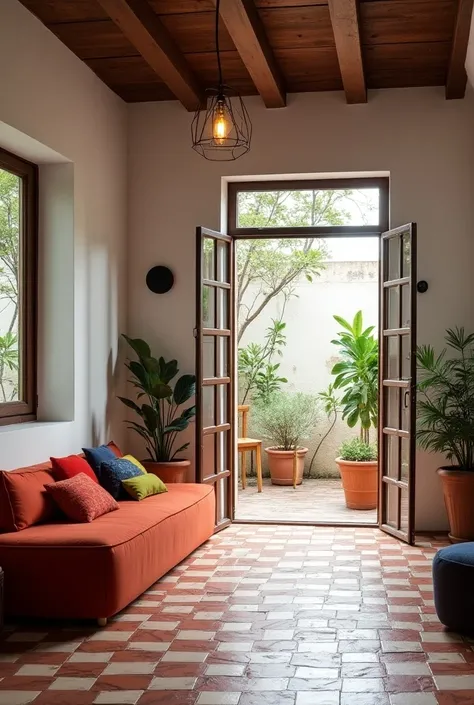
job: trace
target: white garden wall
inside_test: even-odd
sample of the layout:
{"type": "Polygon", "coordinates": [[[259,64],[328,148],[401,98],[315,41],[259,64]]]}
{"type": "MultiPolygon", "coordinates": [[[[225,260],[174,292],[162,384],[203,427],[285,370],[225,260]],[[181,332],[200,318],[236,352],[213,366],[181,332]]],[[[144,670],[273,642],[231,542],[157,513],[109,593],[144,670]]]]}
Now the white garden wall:
{"type": "MultiPolygon", "coordinates": [[[[282,385],[282,390],[302,392],[313,394],[326,390],[330,382],[335,381],[330,371],[338,359],[336,346],[331,344],[341,327],[333,318],[334,313],[351,321],[359,309],[363,311],[365,327],[375,325],[374,336],[378,331],[378,273],[379,261],[367,261],[326,261],[324,271],[310,283],[303,277],[295,287],[294,295],[287,303],[284,313],[287,341],[282,357],[275,356],[273,362],[280,362],[279,374],[288,379],[288,384],[282,385]]],[[[311,476],[340,476],[334,461],[342,441],[357,434],[357,429],[350,429],[340,417],[333,430],[321,446],[313,465],[311,476]]],[[[249,342],[263,343],[266,330],[272,319],[280,319],[283,301],[281,296],[273,299],[255,321],[250,324],[243,335],[240,346],[244,348],[249,342]]],[[[303,443],[310,449],[306,459],[307,470],[314,451],[321,437],[329,426],[325,413],[321,410],[321,421],[310,438],[303,443]]],[[[364,250],[373,250],[373,256],[378,258],[378,240],[372,240],[369,245],[365,239],[364,250]]],[[[249,287],[243,301],[250,304],[254,298],[257,287],[249,287]]],[[[249,422],[249,436],[256,437],[252,421],[252,414],[250,409],[249,422]]]]}

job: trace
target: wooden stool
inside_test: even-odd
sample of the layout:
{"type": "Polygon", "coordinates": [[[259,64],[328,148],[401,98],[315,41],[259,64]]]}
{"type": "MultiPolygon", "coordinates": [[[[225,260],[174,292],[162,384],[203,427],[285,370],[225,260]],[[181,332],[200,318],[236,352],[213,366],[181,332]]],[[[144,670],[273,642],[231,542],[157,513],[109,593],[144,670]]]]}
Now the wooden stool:
{"type": "Polygon", "coordinates": [[[262,464],[261,460],[262,442],[261,440],[249,438],[247,436],[247,418],[249,410],[249,405],[239,405],[238,410],[239,416],[242,415],[242,423],[241,427],[243,436],[238,438],[238,452],[242,454],[241,461],[241,475],[242,489],[246,489],[246,459],[247,451],[251,453],[255,450],[256,456],[257,486],[258,492],[262,492],[262,464]]]}

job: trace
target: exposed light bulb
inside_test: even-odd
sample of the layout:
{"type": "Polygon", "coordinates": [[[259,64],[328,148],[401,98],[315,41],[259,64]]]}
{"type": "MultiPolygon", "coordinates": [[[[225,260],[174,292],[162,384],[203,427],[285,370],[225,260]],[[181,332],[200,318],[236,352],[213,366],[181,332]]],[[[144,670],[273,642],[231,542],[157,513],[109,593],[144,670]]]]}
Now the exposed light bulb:
{"type": "Polygon", "coordinates": [[[213,121],[213,137],[218,144],[223,144],[228,135],[229,131],[229,124],[227,119],[226,119],[224,103],[220,101],[218,101],[215,111],[213,121]]]}

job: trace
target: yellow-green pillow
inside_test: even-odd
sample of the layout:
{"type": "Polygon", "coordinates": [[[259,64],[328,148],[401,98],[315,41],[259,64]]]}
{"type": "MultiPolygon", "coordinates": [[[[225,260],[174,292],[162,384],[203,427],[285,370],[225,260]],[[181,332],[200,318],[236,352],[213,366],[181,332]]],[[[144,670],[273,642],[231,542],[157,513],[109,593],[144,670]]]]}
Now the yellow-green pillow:
{"type": "Polygon", "coordinates": [[[122,481],[122,485],[127,492],[131,495],[131,497],[139,501],[149,496],[167,492],[167,487],[157,476],[151,473],[147,473],[122,481]]]}
{"type": "Polygon", "coordinates": [[[146,474],[147,472],[143,465],[134,456],[130,455],[125,455],[123,458],[134,464],[143,474],[146,474]]]}

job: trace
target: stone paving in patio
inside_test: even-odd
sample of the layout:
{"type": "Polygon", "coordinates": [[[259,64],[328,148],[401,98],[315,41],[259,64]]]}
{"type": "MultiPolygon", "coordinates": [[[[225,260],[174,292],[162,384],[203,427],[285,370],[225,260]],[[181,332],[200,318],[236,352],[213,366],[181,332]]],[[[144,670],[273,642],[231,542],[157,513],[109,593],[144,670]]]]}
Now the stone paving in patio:
{"type": "Polygon", "coordinates": [[[375,524],[377,520],[377,510],[351,510],[346,507],[341,483],[339,479],[330,480],[320,479],[303,480],[303,484],[296,488],[272,485],[269,478],[264,478],[262,493],[258,494],[255,478],[247,478],[247,487],[243,492],[239,485],[236,520],[310,521],[315,522],[356,524],[370,522],[375,524]]]}

